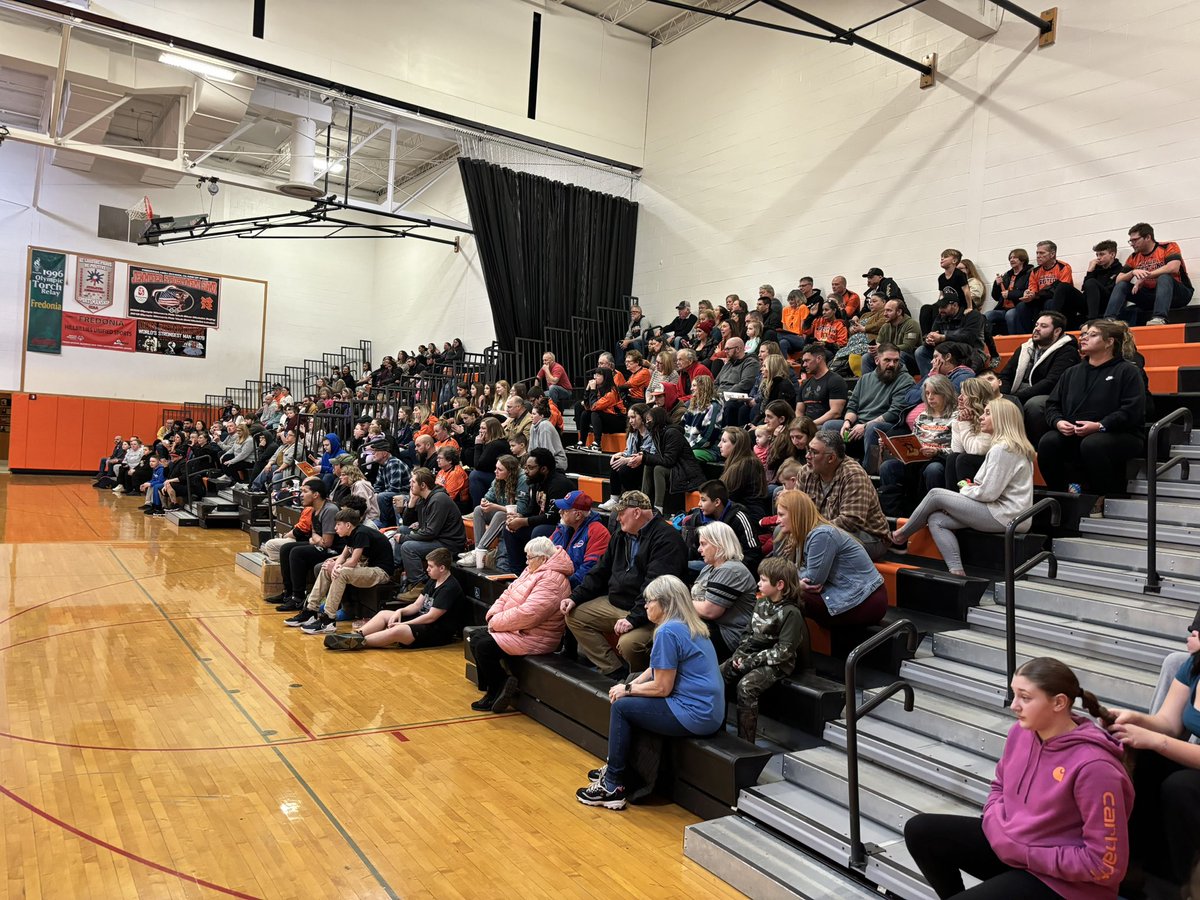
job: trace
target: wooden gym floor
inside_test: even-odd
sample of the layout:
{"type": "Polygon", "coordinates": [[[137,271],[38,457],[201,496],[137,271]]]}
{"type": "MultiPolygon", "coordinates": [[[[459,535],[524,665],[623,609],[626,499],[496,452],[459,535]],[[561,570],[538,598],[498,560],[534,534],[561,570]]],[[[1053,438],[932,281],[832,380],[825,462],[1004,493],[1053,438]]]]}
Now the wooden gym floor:
{"type": "Polygon", "coordinates": [[[89,479],[2,475],[0,481],[0,797],[0,890],[6,898],[407,897],[711,897],[737,894],[682,855],[683,827],[696,819],[675,805],[657,803],[616,813],[582,807],[572,797],[596,759],[520,714],[476,714],[468,706],[479,694],[464,678],[461,645],[426,651],[326,652],[320,640],[283,627],[282,616],[261,602],[257,582],[232,562],[247,540],[239,530],[180,529],[135,510],[140,501],[93,489],[89,479]]]}

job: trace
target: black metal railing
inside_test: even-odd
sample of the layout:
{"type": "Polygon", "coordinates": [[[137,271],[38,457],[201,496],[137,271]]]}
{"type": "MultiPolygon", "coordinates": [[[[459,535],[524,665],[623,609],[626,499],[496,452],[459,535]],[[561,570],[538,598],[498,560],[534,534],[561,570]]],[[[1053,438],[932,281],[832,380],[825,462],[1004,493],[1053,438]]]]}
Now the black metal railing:
{"type": "Polygon", "coordinates": [[[1145,474],[1147,479],[1147,573],[1143,592],[1158,594],[1161,590],[1161,580],[1157,567],[1157,479],[1176,466],[1180,467],[1182,480],[1187,481],[1190,476],[1190,463],[1187,457],[1181,456],[1171,457],[1160,464],[1158,460],[1158,439],[1163,429],[1176,422],[1182,422],[1184,440],[1190,440],[1193,424],[1193,416],[1190,409],[1181,407],[1153,424],[1147,437],[1145,474]]]}
{"type": "Polygon", "coordinates": [[[861,839],[861,821],[858,768],[857,722],[899,691],[904,693],[904,710],[912,712],[914,704],[914,691],[911,684],[901,679],[875,692],[871,699],[859,705],[857,698],[857,666],[863,656],[902,632],[908,634],[908,652],[915,653],[920,637],[918,630],[910,620],[900,618],[853,649],[847,657],[845,668],[845,719],[850,846],[850,866],[860,871],[866,870],[868,849],[861,839]]]}
{"type": "Polygon", "coordinates": [[[1045,560],[1048,565],[1048,577],[1057,578],[1057,559],[1052,549],[1043,549],[1020,564],[1016,565],[1016,545],[1015,540],[1018,526],[1037,515],[1043,510],[1049,510],[1053,527],[1061,523],[1061,506],[1056,498],[1046,497],[1020,513],[1006,527],[1004,539],[1005,604],[1006,665],[1007,678],[1005,706],[1013,700],[1011,683],[1016,671],[1016,614],[1015,581],[1045,560]]]}

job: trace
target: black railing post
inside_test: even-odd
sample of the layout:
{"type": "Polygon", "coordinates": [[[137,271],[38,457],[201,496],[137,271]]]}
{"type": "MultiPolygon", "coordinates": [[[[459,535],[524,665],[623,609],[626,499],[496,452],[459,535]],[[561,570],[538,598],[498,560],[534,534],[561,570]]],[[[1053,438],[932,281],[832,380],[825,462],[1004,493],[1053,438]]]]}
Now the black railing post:
{"type": "Polygon", "coordinates": [[[1032,518],[1045,508],[1050,510],[1052,525],[1057,526],[1061,523],[1061,508],[1056,498],[1047,496],[1019,514],[1010,522],[1005,531],[1004,541],[1006,668],[1007,675],[1005,706],[1013,700],[1011,683],[1016,671],[1016,628],[1015,581],[1043,561],[1047,561],[1049,578],[1057,578],[1057,559],[1052,550],[1043,550],[1020,565],[1015,565],[1015,538],[1018,526],[1023,522],[1032,518]]]}
{"type": "Polygon", "coordinates": [[[1186,457],[1178,456],[1172,457],[1160,465],[1158,461],[1158,440],[1160,432],[1167,426],[1176,421],[1183,421],[1184,437],[1190,439],[1194,417],[1189,409],[1181,407],[1152,425],[1147,440],[1145,463],[1147,483],[1147,573],[1143,592],[1156,594],[1161,592],[1161,579],[1157,569],[1157,479],[1176,465],[1180,466],[1184,481],[1188,480],[1190,475],[1190,464],[1186,457]]]}
{"type": "Polygon", "coordinates": [[[867,653],[902,632],[908,633],[909,653],[915,652],[920,636],[918,631],[910,620],[901,618],[853,649],[847,657],[845,667],[845,716],[848,798],[850,834],[850,867],[863,871],[867,863],[867,849],[861,838],[861,822],[859,792],[857,735],[857,721],[898,692],[904,692],[904,709],[911,713],[914,703],[914,692],[910,683],[899,680],[877,692],[870,700],[859,706],[857,700],[856,677],[859,660],[867,653]]]}

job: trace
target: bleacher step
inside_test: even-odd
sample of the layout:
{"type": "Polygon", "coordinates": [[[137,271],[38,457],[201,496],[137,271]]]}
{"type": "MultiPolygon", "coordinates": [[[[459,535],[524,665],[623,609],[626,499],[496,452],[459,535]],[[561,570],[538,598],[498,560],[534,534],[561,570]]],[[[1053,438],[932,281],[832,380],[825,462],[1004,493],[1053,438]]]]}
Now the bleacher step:
{"type": "MultiPolygon", "coordinates": [[[[848,815],[845,807],[824,798],[805,795],[801,808],[793,807],[794,787],[785,782],[748,789],[739,796],[739,810],[840,866],[846,866],[849,860],[848,815]]],[[[868,859],[866,878],[906,900],[933,900],[936,896],[920,875],[905,846],[902,835],[864,819],[861,832],[862,840],[879,848],[868,859]]]]}
{"type": "Polygon", "coordinates": [[[1004,709],[1006,693],[1002,676],[997,678],[995,673],[953,660],[934,657],[926,657],[906,661],[901,666],[900,677],[911,682],[920,694],[920,688],[969,701],[987,709],[1004,709]]]}
{"type": "Polygon", "coordinates": [[[193,513],[181,508],[168,510],[165,515],[165,520],[170,523],[180,527],[194,527],[199,525],[199,517],[193,513]]]}
{"type": "MultiPolygon", "coordinates": [[[[985,706],[966,703],[954,697],[917,689],[915,693],[913,712],[906,711],[899,696],[891,697],[870,714],[877,718],[989,758],[998,759],[1002,753],[1008,731],[1015,720],[1012,714],[997,701],[985,706]]],[[[866,691],[863,699],[873,696],[873,692],[866,691]]]]}
{"type": "MultiPolygon", "coordinates": [[[[1054,541],[1054,551],[1059,561],[1091,563],[1140,572],[1146,572],[1147,556],[1144,537],[1139,540],[1089,538],[1061,538],[1054,541]]],[[[1177,577],[1200,578],[1200,552],[1167,544],[1159,547],[1157,555],[1157,567],[1161,575],[1171,574],[1177,577]]]]}
{"type": "MultiPolygon", "coordinates": [[[[1160,499],[1157,504],[1156,514],[1159,525],[1200,526],[1200,504],[1164,501],[1160,499]]],[[[1105,518],[1099,521],[1128,520],[1146,522],[1148,518],[1148,501],[1142,497],[1107,499],[1105,505],[1105,518]]]]}
{"type": "MultiPolygon", "coordinates": [[[[1113,537],[1145,542],[1148,532],[1148,524],[1145,520],[1135,521],[1106,517],[1102,519],[1083,519],[1080,523],[1080,534],[1113,537]]],[[[1166,524],[1159,521],[1156,528],[1159,546],[1163,547],[1177,545],[1183,548],[1195,547],[1200,540],[1200,527],[1194,527],[1166,524]]]]}
{"type": "Polygon", "coordinates": [[[880,898],[877,891],[852,879],[849,875],[799,850],[793,845],[743,817],[732,815],[687,826],[684,836],[684,855],[747,896],[764,900],[867,900],[880,898]]]}
{"type": "MultiPolygon", "coordinates": [[[[1099,564],[1079,563],[1059,560],[1057,579],[1048,579],[1048,563],[1041,563],[1030,572],[1030,583],[1056,584],[1063,583],[1090,586],[1116,592],[1140,592],[1146,583],[1146,576],[1143,572],[1112,569],[1099,564]]],[[[1200,587],[1195,580],[1174,577],[1160,566],[1159,570],[1162,577],[1158,596],[1194,602],[1200,587]]]]}
{"type": "MultiPolygon", "coordinates": [[[[1080,651],[1094,657],[1107,659],[1116,664],[1131,662],[1147,668],[1157,668],[1163,657],[1180,648],[1178,639],[1162,638],[1092,623],[1086,623],[1056,615],[1019,609],[1016,614],[1016,632],[1018,639],[1035,641],[1046,646],[1080,651]]],[[[1005,631],[1005,610],[1003,606],[973,608],[968,614],[968,623],[983,632],[1004,636],[1005,631]]]]}
{"type": "MultiPolygon", "coordinates": [[[[1135,632],[1152,635],[1181,635],[1194,616],[1195,604],[1170,598],[1129,592],[1107,591],[1102,594],[1053,581],[1040,582],[1022,581],[1016,584],[1016,603],[1019,611],[1031,611],[1108,626],[1127,632],[1135,632]]],[[[1005,585],[998,582],[994,592],[996,603],[1005,604],[1005,585]]]]}
{"type": "MultiPolygon", "coordinates": [[[[1159,479],[1157,486],[1157,494],[1160,499],[1165,498],[1189,500],[1195,500],[1200,499],[1200,481],[1193,480],[1185,482],[1159,479]]],[[[1128,492],[1134,496],[1143,497],[1147,495],[1148,485],[1144,479],[1139,478],[1128,483],[1128,492]]]]}
{"type": "Polygon", "coordinates": [[[236,565],[250,573],[256,577],[261,577],[266,560],[265,556],[261,552],[255,551],[246,551],[237,553],[235,560],[236,565]]]}

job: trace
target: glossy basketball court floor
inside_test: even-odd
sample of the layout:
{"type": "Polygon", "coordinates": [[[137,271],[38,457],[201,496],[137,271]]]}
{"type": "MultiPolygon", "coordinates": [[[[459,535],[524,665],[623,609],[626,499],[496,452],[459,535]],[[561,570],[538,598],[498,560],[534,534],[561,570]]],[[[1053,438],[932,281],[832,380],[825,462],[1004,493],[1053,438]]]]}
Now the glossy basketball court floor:
{"type": "Polygon", "coordinates": [[[261,602],[257,581],[234,567],[234,553],[247,545],[241,531],[181,529],[137,512],[138,501],[91,488],[90,479],[0,476],[0,892],[6,898],[397,897],[733,897],[736,893],[682,856],[683,827],[696,819],[675,805],[657,803],[616,813],[583,808],[572,797],[595,758],[521,715],[476,714],[468,706],[479,695],[464,678],[461,646],[414,652],[328,653],[319,640],[284,627],[279,614],[261,602]]]}

